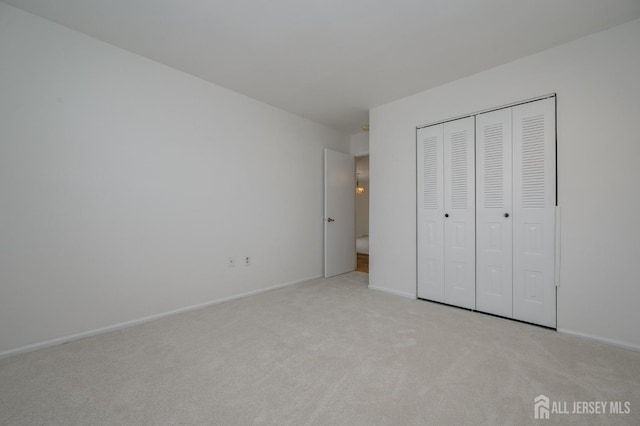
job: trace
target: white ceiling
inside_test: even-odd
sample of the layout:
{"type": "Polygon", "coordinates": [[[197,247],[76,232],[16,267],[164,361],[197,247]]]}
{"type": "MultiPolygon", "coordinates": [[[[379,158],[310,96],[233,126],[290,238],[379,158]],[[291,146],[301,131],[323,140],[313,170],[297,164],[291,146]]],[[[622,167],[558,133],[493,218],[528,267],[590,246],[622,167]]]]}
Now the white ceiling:
{"type": "Polygon", "coordinates": [[[548,48],[640,17],[640,0],[251,0],[4,0],[4,2],[183,71],[350,134],[357,133],[368,120],[368,109],[548,48]]]}

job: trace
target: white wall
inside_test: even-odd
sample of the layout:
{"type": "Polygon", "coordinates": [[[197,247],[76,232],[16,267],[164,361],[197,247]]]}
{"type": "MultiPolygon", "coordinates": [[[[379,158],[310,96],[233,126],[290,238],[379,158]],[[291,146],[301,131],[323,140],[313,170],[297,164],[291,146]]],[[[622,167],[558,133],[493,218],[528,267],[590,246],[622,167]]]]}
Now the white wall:
{"type": "MultiPolygon", "coordinates": [[[[369,132],[364,131],[350,136],[350,153],[358,157],[366,157],[366,163],[362,160],[356,159],[356,169],[358,172],[361,167],[366,167],[366,178],[360,180],[361,186],[365,187],[365,193],[356,196],[356,236],[369,235],[369,156],[369,132]]],[[[360,175],[365,177],[365,174],[360,175]]]]}
{"type": "Polygon", "coordinates": [[[369,183],[366,181],[361,181],[360,186],[364,188],[365,192],[362,194],[356,194],[356,204],[355,208],[356,214],[356,236],[360,236],[369,235],[369,183]]]}
{"type": "Polygon", "coordinates": [[[0,356],[56,339],[203,303],[322,275],[322,192],[323,148],[349,152],[350,137],[28,14],[0,3],[0,330],[0,356]],[[230,256],[251,255],[253,266],[228,268],[225,261],[230,256]]]}
{"type": "Polygon", "coordinates": [[[369,155],[369,132],[360,132],[356,134],[350,136],[350,154],[357,156],[369,155]]]}
{"type": "Polygon", "coordinates": [[[370,123],[371,184],[376,189],[371,195],[370,234],[371,263],[370,286],[415,297],[416,275],[416,185],[415,130],[417,126],[550,93],[557,92],[558,140],[558,185],[559,203],[562,209],[562,252],[561,285],[558,291],[558,328],[640,349],[640,275],[638,268],[640,249],[640,135],[637,122],[640,116],[640,19],[623,25],[371,110],[370,123]]]}
{"type": "Polygon", "coordinates": [[[360,186],[364,188],[364,193],[356,195],[355,207],[356,219],[356,236],[363,236],[369,234],[369,155],[356,157],[356,172],[360,186]]]}

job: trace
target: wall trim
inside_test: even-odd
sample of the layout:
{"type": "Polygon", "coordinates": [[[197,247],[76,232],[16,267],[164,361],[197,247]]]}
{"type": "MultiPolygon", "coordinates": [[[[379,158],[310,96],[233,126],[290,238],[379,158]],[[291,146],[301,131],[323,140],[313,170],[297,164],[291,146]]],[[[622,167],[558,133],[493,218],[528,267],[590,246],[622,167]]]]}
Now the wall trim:
{"type": "Polygon", "coordinates": [[[268,287],[218,299],[212,300],[204,303],[192,305],[177,309],[145,317],[123,322],[108,326],[77,333],[43,341],[0,352],[0,359],[19,354],[30,352],[97,335],[131,327],[163,318],[204,308],[223,303],[256,295],[274,290],[315,280],[324,277],[321,275],[317,275],[297,280],[287,282],[268,287]]]}
{"type": "Polygon", "coordinates": [[[570,335],[587,339],[614,346],[638,352],[640,352],[640,345],[630,343],[618,340],[590,334],[586,333],[579,332],[567,329],[557,328],[557,332],[560,333],[570,335]]]}
{"type": "Polygon", "coordinates": [[[408,293],[390,289],[387,288],[368,285],[368,288],[373,290],[380,291],[386,293],[395,295],[416,300],[417,298],[415,294],[408,293]]]}
{"type": "Polygon", "coordinates": [[[481,110],[475,112],[454,117],[422,125],[416,126],[416,130],[423,128],[445,123],[479,115],[482,114],[516,106],[541,100],[549,98],[556,97],[556,92],[549,94],[510,103],[499,106],[481,110]]]}

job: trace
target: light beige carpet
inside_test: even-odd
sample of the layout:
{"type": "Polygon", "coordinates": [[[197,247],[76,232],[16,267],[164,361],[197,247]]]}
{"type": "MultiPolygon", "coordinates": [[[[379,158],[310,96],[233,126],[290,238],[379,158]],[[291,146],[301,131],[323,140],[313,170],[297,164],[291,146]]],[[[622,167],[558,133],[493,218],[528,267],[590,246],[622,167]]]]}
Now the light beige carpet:
{"type": "Polygon", "coordinates": [[[0,425],[154,425],[348,425],[497,424],[520,425],[534,423],[534,397],[543,393],[553,400],[567,401],[569,411],[574,401],[630,401],[630,414],[555,414],[537,424],[640,424],[640,353],[612,347],[532,326],[432,303],[412,300],[366,289],[366,274],[356,272],[328,280],[318,280],[54,347],[0,360],[0,425]]]}

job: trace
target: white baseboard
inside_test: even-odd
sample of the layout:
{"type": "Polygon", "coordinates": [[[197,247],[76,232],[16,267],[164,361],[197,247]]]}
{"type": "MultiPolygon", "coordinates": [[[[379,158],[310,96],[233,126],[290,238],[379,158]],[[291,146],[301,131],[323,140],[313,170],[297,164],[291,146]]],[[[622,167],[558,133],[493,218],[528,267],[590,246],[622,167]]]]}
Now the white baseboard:
{"type": "Polygon", "coordinates": [[[619,347],[635,351],[640,352],[640,345],[630,343],[604,337],[593,335],[587,333],[577,332],[572,330],[557,328],[557,332],[561,333],[575,336],[591,340],[596,341],[610,345],[619,347]]]}
{"type": "Polygon", "coordinates": [[[412,299],[417,299],[416,295],[386,288],[369,285],[368,286],[369,289],[375,290],[399,296],[412,299]]]}
{"type": "Polygon", "coordinates": [[[0,352],[0,359],[10,356],[33,351],[45,348],[108,332],[122,329],[174,315],[204,308],[215,305],[263,293],[281,288],[298,284],[321,278],[323,275],[318,275],[275,285],[267,288],[260,289],[206,302],[201,304],[193,305],[170,311],[120,323],[109,326],[51,339],[0,352]]]}

